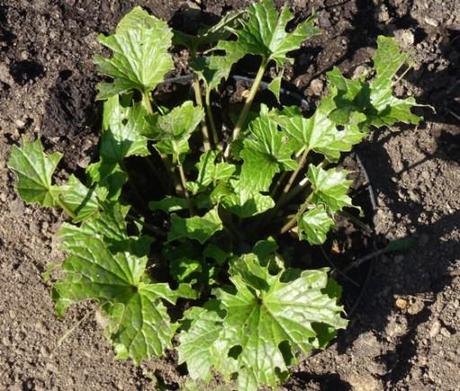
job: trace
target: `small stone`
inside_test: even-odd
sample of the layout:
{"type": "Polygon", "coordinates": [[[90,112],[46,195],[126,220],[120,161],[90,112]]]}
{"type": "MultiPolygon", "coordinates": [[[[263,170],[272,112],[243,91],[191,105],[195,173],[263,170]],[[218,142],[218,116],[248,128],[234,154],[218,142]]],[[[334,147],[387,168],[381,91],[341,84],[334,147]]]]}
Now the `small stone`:
{"type": "Polygon", "coordinates": [[[450,331],[447,328],[443,327],[442,327],[440,331],[441,335],[445,337],[449,338],[451,335],[450,331]]]}
{"type": "Polygon", "coordinates": [[[429,334],[430,338],[434,338],[439,333],[441,328],[441,324],[440,321],[436,319],[433,323],[429,332],[429,334]]]}
{"type": "Polygon", "coordinates": [[[436,20],[428,16],[426,16],[425,19],[424,19],[427,24],[434,27],[438,27],[439,26],[439,22],[436,20]]]}
{"type": "Polygon", "coordinates": [[[415,315],[419,313],[423,310],[424,306],[424,304],[422,300],[416,300],[410,304],[408,309],[407,312],[411,315],[415,315]]]}
{"type": "Polygon", "coordinates": [[[322,92],[324,87],[324,82],[319,79],[313,79],[310,84],[310,88],[313,94],[319,96],[320,96],[322,92]]]}
{"type": "Polygon", "coordinates": [[[402,310],[408,309],[407,308],[410,303],[406,300],[402,298],[397,298],[395,302],[396,307],[402,310]]]}
{"type": "Polygon", "coordinates": [[[15,121],[15,125],[19,128],[23,128],[25,126],[25,122],[24,121],[20,119],[16,119],[15,121]]]}

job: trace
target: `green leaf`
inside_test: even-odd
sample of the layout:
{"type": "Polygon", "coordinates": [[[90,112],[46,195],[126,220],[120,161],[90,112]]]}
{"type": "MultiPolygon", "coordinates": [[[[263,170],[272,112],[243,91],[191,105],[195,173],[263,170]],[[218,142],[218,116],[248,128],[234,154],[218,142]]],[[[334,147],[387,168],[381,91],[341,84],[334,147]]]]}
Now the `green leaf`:
{"type": "Polygon", "coordinates": [[[249,127],[249,136],[244,141],[244,148],[239,154],[244,161],[239,180],[235,184],[235,190],[242,194],[252,194],[260,192],[268,191],[274,176],[282,170],[293,170],[297,167],[297,163],[292,159],[293,149],[284,132],[279,131],[277,127],[277,123],[267,116],[262,116],[250,122],[249,127]]]}
{"type": "Polygon", "coordinates": [[[191,378],[195,380],[200,379],[207,381],[211,380],[211,370],[212,366],[219,367],[223,365],[219,361],[227,361],[222,356],[225,352],[222,347],[230,349],[225,342],[220,347],[217,341],[222,333],[222,319],[216,311],[198,307],[193,307],[184,312],[184,318],[192,321],[190,329],[180,334],[180,344],[178,348],[179,358],[179,363],[186,362],[188,371],[191,378]]]}
{"type": "Polygon", "coordinates": [[[355,124],[363,128],[371,126],[380,127],[386,125],[390,126],[397,122],[418,124],[421,118],[411,112],[412,107],[417,106],[414,98],[399,99],[393,95],[393,84],[396,73],[401,66],[408,61],[409,55],[400,51],[397,42],[394,38],[378,36],[378,47],[374,59],[374,65],[376,72],[376,77],[369,83],[362,80],[349,80],[344,77],[337,68],[327,73],[329,84],[330,96],[333,100],[336,107],[330,118],[338,123],[345,124],[354,119],[355,124]],[[358,112],[362,117],[357,117],[358,112]]]}
{"type": "Polygon", "coordinates": [[[180,106],[176,107],[168,113],[158,118],[155,126],[145,131],[143,135],[156,141],[155,147],[160,153],[173,156],[176,162],[180,159],[181,155],[185,154],[190,150],[188,140],[190,136],[204,118],[204,112],[202,107],[194,106],[193,101],[186,101],[180,106]]]}
{"type": "Polygon", "coordinates": [[[294,357],[300,352],[307,353],[324,343],[323,336],[316,332],[322,328],[344,328],[348,322],[341,318],[342,307],[337,305],[337,297],[333,296],[328,288],[327,269],[304,271],[297,279],[287,282],[282,282],[283,270],[274,275],[270,274],[267,267],[262,266],[254,254],[246,254],[234,262],[230,268],[231,279],[236,291],[231,293],[220,288],[215,291],[221,310],[215,304],[205,309],[192,308],[187,314],[187,318],[192,320],[189,330],[180,334],[179,358],[180,362],[186,362],[193,379],[208,379],[212,368],[216,369],[228,379],[233,374],[238,374],[238,384],[240,390],[256,390],[263,386],[275,387],[280,384],[279,374],[285,372],[292,360],[288,360],[289,356],[294,357]],[[282,350],[281,343],[287,348],[282,350]],[[286,349],[290,354],[284,354],[286,349]]]}
{"type": "Polygon", "coordinates": [[[338,170],[334,168],[327,170],[325,170],[319,166],[315,166],[311,164],[308,169],[307,176],[311,184],[313,190],[312,197],[312,202],[315,204],[323,203],[327,208],[329,210],[334,213],[341,210],[345,207],[352,206],[351,198],[347,194],[352,183],[352,181],[347,179],[348,172],[345,170],[338,170]]]}
{"type": "Polygon", "coordinates": [[[408,54],[400,51],[398,43],[394,38],[389,37],[379,36],[377,40],[378,46],[374,59],[374,65],[376,72],[376,77],[370,84],[372,104],[378,112],[378,118],[381,122],[374,120],[374,125],[379,126],[386,125],[390,126],[397,122],[401,122],[413,124],[418,124],[421,118],[411,112],[411,108],[416,105],[415,98],[400,99],[393,96],[393,79],[400,67],[406,63],[409,58],[408,54]]]}
{"type": "Polygon", "coordinates": [[[184,46],[188,48],[193,52],[202,47],[213,44],[220,40],[227,39],[231,34],[230,28],[234,26],[236,22],[242,15],[244,11],[242,10],[235,10],[229,12],[221,18],[219,22],[213,25],[202,28],[198,31],[197,35],[193,35],[182,32],[183,31],[174,30],[173,43],[178,46],[184,46]]]}
{"type": "Polygon", "coordinates": [[[216,208],[214,208],[201,217],[196,216],[188,218],[183,218],[176,215],[171,215],[171,226],[168,235],[168,242],[186,238],[199,241],[202,244],[206,242],[213,234],[223,229],[223,225],[216,208]]]}
{"type": "Polygon", "coordinates": [[[161,355],[165,349],[172,347],[171,340],[178,325],[171,323],[162,299],[174,304],[178,297],[192,297],[191,291],[182,288],[176,291],[171,290],[166,283],[152,283],[145,273],[147,257],[139,258],[127,252],[111,253],[104,242],[97,236],[89,235],[84,229],[64,224],[60,232],[63,242],[62,246],[68,256],[62,266],[66,276],[55,284],[53,295],[56,302],[56,310],[61,316],[72,302],[90,299],[94,299],[103,304],[103,308],[110,321],[109,332],[119,358],[132,358],[136,364],[144,359],[161,355]]]}
{"type": "Polygon", "coordinates": [[[202,270],[201,252],[201,248],[192,241],[185,241],[177,244],[168,246],[163,249],[163,254],[167,260],[171,276],[177,281],[182,282],[189,282],[191,279],[193,274],[202,270]]]}
{"type": "Polygon", "coordinates": [[[350,151],[353,145],[357,144],[365,137],[367,133],[361,131],[358,127],[351,123],[347,123],[343,130],[339,130],[336,123],[331,118],[331,114],[335,107],[331,99],[327,97],[322,99],[314,114],[309,118],[305,118],[301,115],[293,115],[289,112],[288,115],[275,115],[274,118],[280,125],[283,130],[289,135],[295,147],[296,152],[303,149],[312,150],[318,153],[322,153],[331,160],[335,161],[339,159],[341,152],[350,151]]]}
{"type": "Polygon", "coordinates": [[[281,80],[282,82],[282,73],[276,77],[269,83],[267,88],[274,94],[277,101],[280,102],[281,80]]]}
{"type": "Polygon", "coordinates": [[[330,230],[335,224],[334,220],[330,216],[323,205],[319,204],[302,215],[299,220],[298,224],[300,240],[307,240],[310,244],[315,245],[323,244],[325,241],[330,230]]]}
{"type": "Polygon", "coordinates": [[[91,180],[91,184],[97,184],[99,188],[103,189],[107,192],[106,198],[110,200],[117,200],[121,193],[123,187],[128,179],[128,175],[122,168],[119,163],[111,162],[104,160],[99,160],[98,162],[91,164],[86,168],[86,172],[91,180]]]}
{"type": "Polygon", "coordinates": [[[120,103],[118,96],[114,96],[104,102],[103,125],[103,132],[101,141],[100,154],[102,159],[108,162],[120,162],[125,158],[131,156],[149,156],[149,151],[147,145],[147,138],[141,135],[149,130],[152,125],[152,120],[143,106],[139,103],[135,103],[129,107],[123,107],[120,103]]]}
{"type": "Polygon", "coordinates": [[[267,195],[263,195],[259,193],[254,193],[249,196],[240,194],[234,194],[234,193],[223,197],[221,201],[223,207],[228,211],[236,215],[241,218],[245,218],[252,217],[259,214],[263,213],[268,210],[275,206],[275,202],[271,197],[267,195]]]}
{"type": "Polygon", "coordinates": [[[59,187],[59,197],[68,210],[72,211],[75,216],[73,220],[75,222],[86,220],[99,212],[100,206],[98,199],[98,194],[96,188],[89,189],[84,185],[73,175],[71,175],[67,183],[59,187]]]}
{"type": "Polygon", "coordinates": [[[183,198],[172,196],[168,196],[158,201],[149,201],[149,208],[153,210],[161,210],[168,213],[175,212],[182,210],[187,209],[189,205],[187,200],[183,198]]]}
{"type": "Polygon", "coordinates": [[[319,31],[314,25],[314,19],[310,18],[300,24],[290,33],[286,32],[286,28],[289,21],[293,18],[293,14],[290,12],[287,3],[283,6],[280,13],[278,14],[272,0],[262,0],[251,5],[247,11],[247,19],[242,22],[241,28],[235,31],[238,37],[236,44],[240,50],[247,54],[260,55],[266,60],[274,60],[278,66],[282,66],[287,60],[286,56],[291,51],[299,49],[301,45],[306,39],[316,35],[319,31]]]}
{"type": "Polygon", "coordinates": [[[103,45],[112,50],[113,54],[112,58],[106,58],[96,55],[95,62],[100,73],[114,79],[112,83],[103,82],[98,85],[99,92],[96,99],[102,100],[135,89],[143,93],[147,93],[153,90],[163,79],[165,74],[173,68],[173,62],[168,50],[171,45],[172,33],[166,22],[158,19],[150,15],[140,7],[135,7],[121,20],[116,29],[116,33],[109,36],[99,35],[98,39],[103,45]]]}
{"type": "Polygon", "coordinates": [[[232,176],[236,169],[235,165],[224,162],[214,163],[218,155],[218,152],[210,150],[202,154],[199,161],[196,166],[198,173],[196,180],[193,182],[189,182],[190,190],[195,194],[200,191],[204,190],[212,183],[215,187],[219,181],[228,181],[232,176]]]}
{"type": "Polygon", "coordinates": [[[17,191],[23,200],[29,203],[38,203],[43,206],[48,207],[56,206],[57,187],[52,184],[52,176],[62,156],[58,151],[51,154],[45,154],[41,143],[38,139],[33,142],[22,141],[22,147],[13,146],[8,163],[8,167],[15,173],[17,178],[16,187],[17,191]]]}

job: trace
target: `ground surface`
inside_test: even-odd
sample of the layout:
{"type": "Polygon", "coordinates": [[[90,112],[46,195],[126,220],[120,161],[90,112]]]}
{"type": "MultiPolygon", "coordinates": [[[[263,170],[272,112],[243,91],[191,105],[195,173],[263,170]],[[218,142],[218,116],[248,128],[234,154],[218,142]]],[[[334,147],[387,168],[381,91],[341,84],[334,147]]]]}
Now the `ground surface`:
{"type": "MultiPolygon", "coordinates": [[[[328,350],[307,359],[296,369],[285,389],[340,390],[457,390],[460,383],[460,82],[459,76],[460,36],[460,10],[455,0],[295,1],[293,5],[299,17],[306,16],[315,5],[323,33],[297,53],[295,63],[288,76],[299,89],[313,100],[322,92],[325,71],[335,64],[350,75],[368,65],[378,33],[395,34],[403,45],[415,52],[416,64],[397,87],[397,93],[416,95],[421,103],[432,105],[436,111],[421,109],[426,120],[417,128],[396,128],[376,132],[358,150],[368,169],[378,200],[375,224],[378,233],[390,239],[415,235],[418,246],[405,255],[388,256],[373,264],[371,278],[358,310],[352,314],[350,326],[328,350]]],[[[0,0],[0,390],[122,390],[175,389],[184,380],[184,370],[175,366],[173,357],[160,361],[151,361],[138,368],[126,362],[116,362],[110,346],[103,337],[97,316],[89,305],[74,308],[63,321],[56,320],[47,284],[40,278],[47,264],[62,258],[52,238],[61,219],[59,215],[24,205],[14,194],[12,178],[4,166],[11,147],[24,134],[40,135],[48,149],[66,152],[61,169],[70,173],[86,165],[95,152],[99,107],[93,104],[96,78],[91,56],[100,49],[95,40],[97,33],[110,31],[123,13],[134,4],[141,4],[178,26],[189,26],[202,16],[185,8],[202,8],[208,18],[247,3],[239,0],[188,2],[176,1],[0,0]],[[81,320],[73,332],[68,332],[81,320]]]]}

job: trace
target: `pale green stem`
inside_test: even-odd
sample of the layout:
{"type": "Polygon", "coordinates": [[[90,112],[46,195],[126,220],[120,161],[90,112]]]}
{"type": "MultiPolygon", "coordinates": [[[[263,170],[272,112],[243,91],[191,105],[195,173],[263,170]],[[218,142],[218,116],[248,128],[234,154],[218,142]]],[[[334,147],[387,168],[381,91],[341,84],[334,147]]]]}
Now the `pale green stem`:
{"type": "Polygon", "coordinates": [[[288,182],[284,188],[282,193],[283,195],[288,193],[295,181],[298,175],[305,165],[309,151],[307,148],[303,153],[299,161],[297,169],[292,173],[288,181],[288,182]]]}
{"type": "Polygon", "coordinates": [[[184,196],[187,200],[190,213],[191,216],[194,215],[194,212],[189,193],[187,189],[187,181],[183,167],[182,165],[179,161],[177,165],[179,173],[181,182],[181,186],[183,191],[184,196]]]}
{"type": "MultiPolygon", "coordinates": [[[[203,108],[203,103],[202,99],[200,86],[199,81],[196,77],[192,82],[192,86],[194,91],[195,98],[197,105],[203,108]]],[[[203,142],[204,150],[206,151],[210,150],[209,134],[205,120],[204,119],[201,123],[201,128],[203,136],[203,142]]]]}
{"type": "Polygon", "coordinates": [[[211,106],[210,97],[211,91],[208,86],[206,86],[205,95],[205,100],[206,110],[209,121],[212,136],[214,145],[219,148],[221,148],[217,131],[211,106]]]}
{"type": "MultiPolygon", "coordinates": [[[[264,74],[268,61],[267,59],[263,59],[261,64],[259,68],[251,88],[245,102],[244,106],[236,124],[233,131],[232,137],[232,141],[235,141],[239,136],[241,129],[244,124],[246,120],[252,105],[253,101],[258,90],[264,74]]],[[[227,159],[229,157],[231,149],[231,143],[229,143],[225,151],[224,155],[227,159]]]]}
{"type": "Polygon", "coordinates": [[[312,194],[310,194],[300,208],[296,215],[289,220],[281,229],[280,233],[283,234],[287,232],[296,225],[299,218],[308,208],[309,205],[311,201],[312,194]]]}
{"type": "Polygon", "coordinates": [[[142,95],[142,102],[144,106],[148,113],[152,114],[153,112],[153,111],[150,99],[150,94],[148,91],[144,91],[144,92],[142,95]]]}

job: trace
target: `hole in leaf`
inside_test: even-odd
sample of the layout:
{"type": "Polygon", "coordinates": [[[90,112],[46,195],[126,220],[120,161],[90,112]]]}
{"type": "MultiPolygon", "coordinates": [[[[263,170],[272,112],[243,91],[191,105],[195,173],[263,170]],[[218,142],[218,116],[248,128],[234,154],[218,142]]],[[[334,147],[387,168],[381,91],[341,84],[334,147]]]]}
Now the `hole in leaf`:
{"type": "Polygon", "coordinates": [[[242,352],[242,346],[240,345],[235,345],[230,349],[228,353],[228,357],[230,357],[235,359],[239,358],[238,357],[242,352]]]}
{"type": "Polygon", "coordinates": [[[290,365],[291,364],[294,357],[292,353],[290,345],[288,341],[282,341],[278,346],[279,349],[281,353],[286,364],[286,365],[290,365]]]}
{"type": "Polygon", "coordinates": [[[127,117],[126,119],[125,117],[122,121],[122,123],[125,127],[127,125],[128,121],[127,117]]]}

